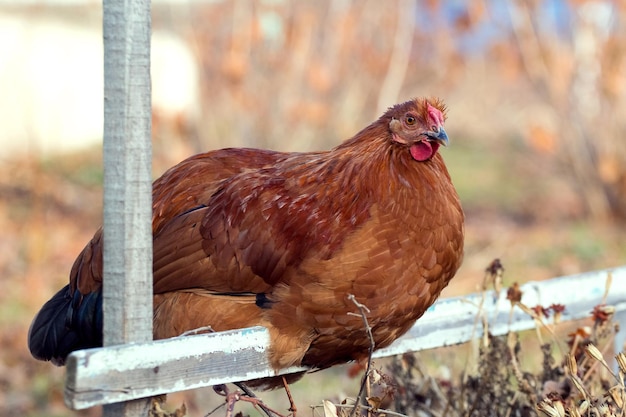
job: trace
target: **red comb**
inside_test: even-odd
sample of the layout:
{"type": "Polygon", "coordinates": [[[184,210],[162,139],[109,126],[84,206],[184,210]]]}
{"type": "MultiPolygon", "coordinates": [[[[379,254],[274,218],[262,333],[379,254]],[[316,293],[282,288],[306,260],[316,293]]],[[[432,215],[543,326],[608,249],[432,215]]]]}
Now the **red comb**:
{"type": "Polygon", "coordinates": [[[430,105],[430,103],[427,103],[427,111],[429,118],[434,124],[438,126],[443,125],[444,120],[442,112],[438,109],[430,105]]]}

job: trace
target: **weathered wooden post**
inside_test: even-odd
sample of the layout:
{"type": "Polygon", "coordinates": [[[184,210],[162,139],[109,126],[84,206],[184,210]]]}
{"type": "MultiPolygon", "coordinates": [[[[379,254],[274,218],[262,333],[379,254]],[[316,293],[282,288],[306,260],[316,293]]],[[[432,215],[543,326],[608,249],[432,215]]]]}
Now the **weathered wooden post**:
{"type": "MultiPolygon", "coordinates": [[[[134,342],[144,342],[152,339],[152,279],[151,122],[150,47],[151,25],[150,0],[103,0],[104,80],[104,272],[103,300],[104,320],[104,346],[134,342]]],[[[105,406],[105,416],[116,416],[147,415],[150,404],[146,398],[105,406]]]]}

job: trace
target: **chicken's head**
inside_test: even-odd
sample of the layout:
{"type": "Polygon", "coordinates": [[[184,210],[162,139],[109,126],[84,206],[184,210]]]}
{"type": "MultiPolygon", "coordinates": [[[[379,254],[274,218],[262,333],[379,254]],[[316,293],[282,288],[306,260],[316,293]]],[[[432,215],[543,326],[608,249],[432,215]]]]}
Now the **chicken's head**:
{"type": "Polygon", "coordinates": [[[434,156],[440,145],[447,146],[448,138],[443,126],[445,119],[446,107],[440,99],[415,99],[390,108],[386,115],[390,118],[389,127],[393,141],[404,146],[408,146],[411,156],[417,161],[426,161],[434,156]]]}

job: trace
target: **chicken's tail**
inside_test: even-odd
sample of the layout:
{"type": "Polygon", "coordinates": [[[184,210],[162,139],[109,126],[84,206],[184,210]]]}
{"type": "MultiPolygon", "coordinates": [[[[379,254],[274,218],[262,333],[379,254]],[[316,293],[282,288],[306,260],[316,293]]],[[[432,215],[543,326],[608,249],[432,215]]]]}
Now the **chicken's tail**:
{"type": "Polygon", "coordinates": [[[36,359],[50,361],[56,365],[64,365],[66,358],[73,350],[102,346],[102,290],[84,295],[77,291],[71,292],[69,285],[67,285],[51,298],[34,318],[29,330],[28,339],[28,345],[31,353],[36,359]]]}

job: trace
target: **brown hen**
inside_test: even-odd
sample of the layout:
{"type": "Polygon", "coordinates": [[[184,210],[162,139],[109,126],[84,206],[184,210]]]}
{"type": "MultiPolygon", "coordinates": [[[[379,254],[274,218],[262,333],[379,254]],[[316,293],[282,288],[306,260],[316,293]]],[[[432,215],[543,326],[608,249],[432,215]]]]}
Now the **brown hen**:
{"type": "MultiPolygon", "coordinates": [[[[348,297],[349,293],[366,306],[376,348],[386,347],[408,330],[434,301],[456,272],[462,260],[464,217],[458,197],[438,149],[449,141],[444,130],[445,108],[439,99],[416,99],[390,108],[384,115],[350,139],[328,152],[286,153],[252,149],[224,149],[194,156],[176,165],[153,183],[154,285],[154,338],[175,337],[188,330],[210,325],[216,331],[260,325],[269,329],[271,340],[269,358],[275,370],[298,364],[318,368],[367,357],[370,343],[360,317],[349,314],[358,311],[348,297]]],[[[62,364],[72,350],[102,345],[101,287],[102,283],[102,238],[101,229],[74,262],[69,284],[55,295],[34,319],[29,334],[29,348],[36,358],[62,364]]]]}

